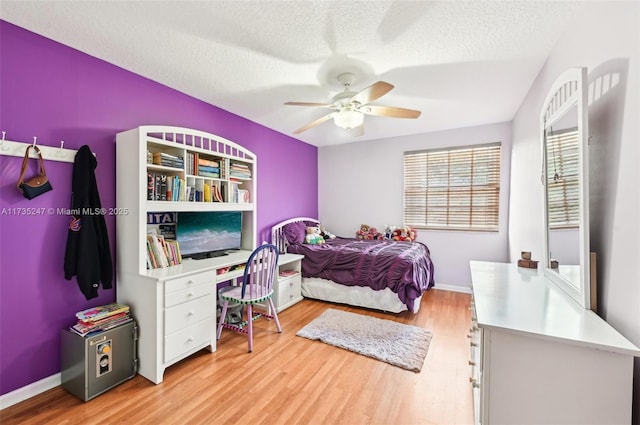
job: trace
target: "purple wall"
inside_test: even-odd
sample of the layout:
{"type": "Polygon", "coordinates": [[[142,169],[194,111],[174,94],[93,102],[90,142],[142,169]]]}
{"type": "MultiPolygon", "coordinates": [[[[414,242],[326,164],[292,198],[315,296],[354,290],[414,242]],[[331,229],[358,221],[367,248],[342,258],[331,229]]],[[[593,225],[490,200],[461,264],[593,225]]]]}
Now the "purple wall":
{"type": "MultiPolygon", "coordinates": [[[[36,136],[40,145],[58,146],[63,139],[65,148],[76,149],[87,143],[96,154],[98,162],[96,176],[103,206],[115,207],[115,133],[142,125],[153,124],[181,126],[210,132],[232,140],[256,153],[258,157],[258,241],[268,238],[271,224],[293,216],[317,216],[317,148],[185,95],[172,89],[0,20],[0,131],[6,131],[6,139],[29,142],[36,136]]],[[[0,156],[0,335],[0,394],[4,394],[59,372],[60,330],[74,323],[76,311],[115,301],[115,290],[99,290],[100,297],[86,302],[75,280],[67,281],[62,274],[68,222],[68,216],[47,213],[34,216],[18,215],[17,207],[69,208],[73,164],[49,161],[45,165],[54,190],[30,201],[23,198],[15,186],[19,173],[21,158],[0,156]]],[[[106,217],[113,254],[115,260],[115,218],[106,217]]]]}

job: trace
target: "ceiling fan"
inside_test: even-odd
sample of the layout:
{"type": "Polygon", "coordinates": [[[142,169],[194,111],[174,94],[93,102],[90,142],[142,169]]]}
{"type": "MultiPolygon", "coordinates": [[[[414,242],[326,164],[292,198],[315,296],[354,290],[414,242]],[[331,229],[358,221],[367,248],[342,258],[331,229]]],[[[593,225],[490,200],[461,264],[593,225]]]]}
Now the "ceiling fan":
{"type": "Polygon", "coordinates": [[[331,119],[339,127],[352,130],[352,134],[357,136],[365,133],[363,125],[364,115],[371,115],[398,118],[410,118],[414,119],[420,117],[421,111],[394,107],[373,105],[369,104],[380,98],[395,87],[391,84],[383,81],[379,81],[358,92],[352,91],[351,86],[355,79],[355,74],[346,72],[338,75],[337,80],[344,85],[344,91],[333,97],[330,103],[296,102],[286,102],[285,105],[319,107],[334,110],[328,114],[297,129],[293,134],[298,134],[331,119]]]}

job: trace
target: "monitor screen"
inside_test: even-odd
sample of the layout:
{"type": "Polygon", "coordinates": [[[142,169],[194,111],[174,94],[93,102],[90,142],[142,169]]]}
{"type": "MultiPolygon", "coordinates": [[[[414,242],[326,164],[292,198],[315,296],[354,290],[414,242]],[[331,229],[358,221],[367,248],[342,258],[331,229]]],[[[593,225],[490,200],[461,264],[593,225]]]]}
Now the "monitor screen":
{"type": "Polygon", "coordinates": [[[208,211],[204,212],[178,212],[176,220],[176,237],[183,258],[205,258],[220,255],[224,255],[226,250],[240,249],[241,245],[242,217],[242,212],[236,211],[208,211]]]}

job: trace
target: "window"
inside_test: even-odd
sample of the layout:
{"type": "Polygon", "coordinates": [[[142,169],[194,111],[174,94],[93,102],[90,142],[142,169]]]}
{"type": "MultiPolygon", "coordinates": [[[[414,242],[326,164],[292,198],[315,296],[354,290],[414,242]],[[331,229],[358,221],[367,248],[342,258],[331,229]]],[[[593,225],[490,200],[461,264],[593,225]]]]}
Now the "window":
{"type": "Polygon", "coordinates": [[[577,128],[548,133],[546,137],[547,149],[547,192],[548,224],[551,229],[579,227],[580,198],[579,169],[579,142],[577,128]]]}
{"type": "Polygon", "coordinates": [[[475,230],[498,231],[500,180],[500,169],[501,147],[500,143],[493,144],[411,152],[404,153],[404,224],[418,228],[458,230],[475,230]]]}

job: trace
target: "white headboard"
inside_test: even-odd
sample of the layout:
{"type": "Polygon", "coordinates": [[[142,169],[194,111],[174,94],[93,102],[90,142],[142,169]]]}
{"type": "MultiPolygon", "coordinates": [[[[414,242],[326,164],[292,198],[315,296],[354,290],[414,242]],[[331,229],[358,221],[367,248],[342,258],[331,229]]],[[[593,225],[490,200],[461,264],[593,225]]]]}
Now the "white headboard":
{"type": "Polygon", "coordinates": [[[284,226],[291,223],[300,222],[311,222],[319,224],[318,220],[314,218],[304,217],[296,217],[281,222],[276,224],[272,226],[271,239],[271,243],[275,245],[278,249],[280,253],[286,253],[287,251],[288,242],[284,236],[283,231],[284,226]]]}

